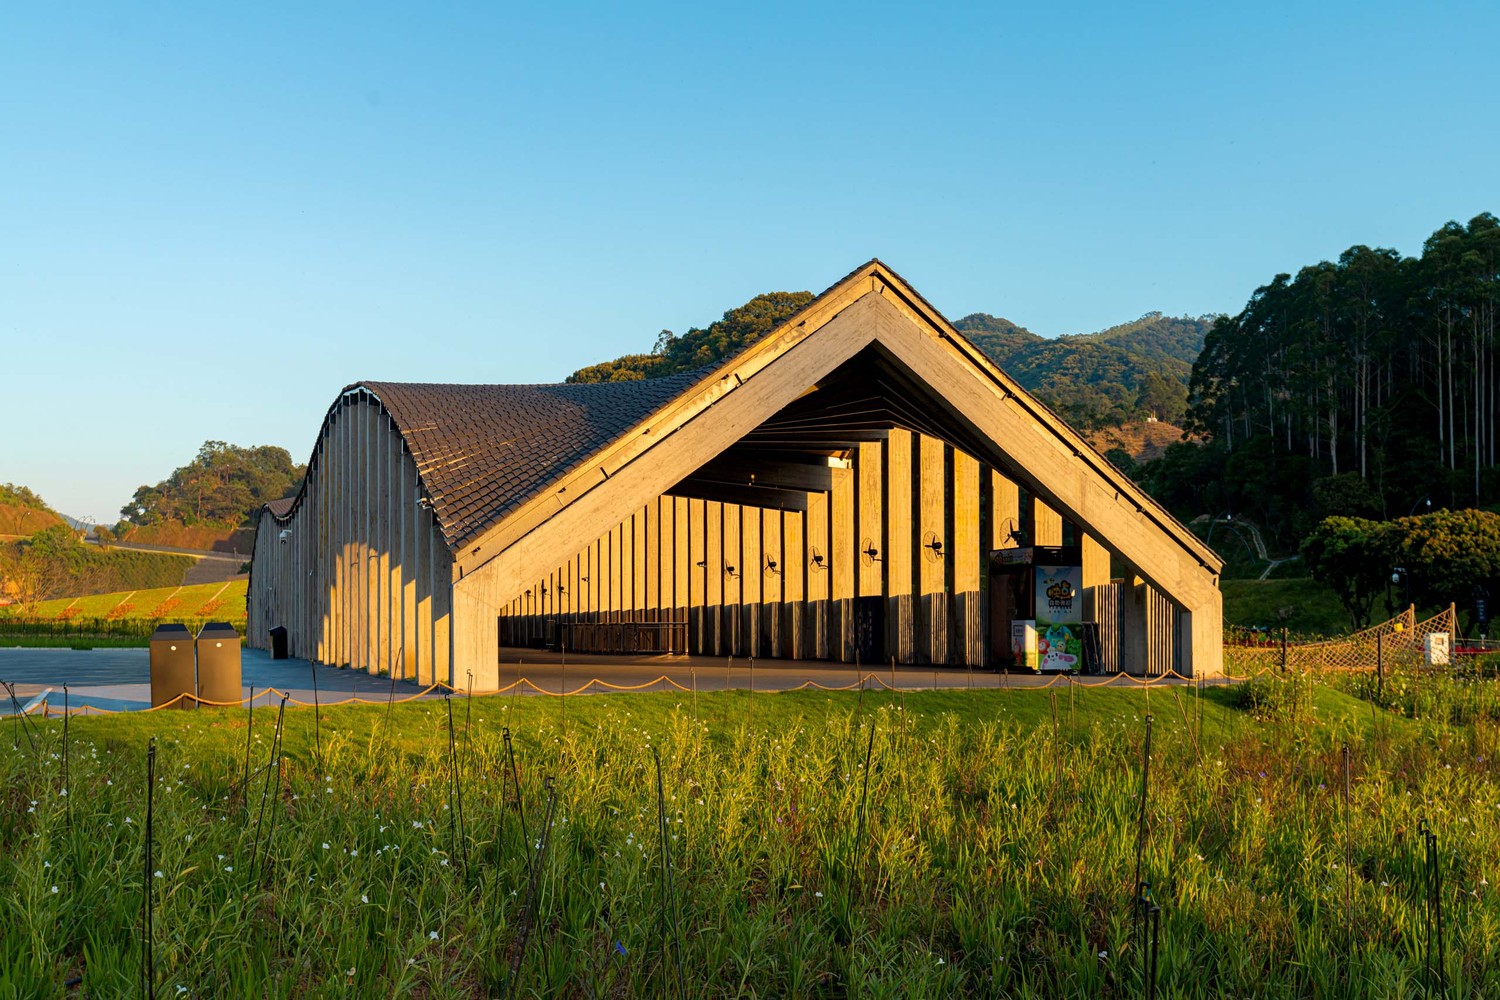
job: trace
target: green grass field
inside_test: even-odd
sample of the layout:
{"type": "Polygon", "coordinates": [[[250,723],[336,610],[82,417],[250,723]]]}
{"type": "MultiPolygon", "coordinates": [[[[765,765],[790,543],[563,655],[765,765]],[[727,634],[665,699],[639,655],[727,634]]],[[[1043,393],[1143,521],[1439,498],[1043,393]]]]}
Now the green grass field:
{"type": "Polygon", "coordinates": [[[1344,635],[1352,631],[1349,617],[1332,589],[1309,578],[1265,580],[1221,579],[1225,624],[1247,627],[1286,628],[1294,635],[1344,635]]]}
{"type": "Polygon", "coordinates": [[[275,709],[198,711],[71,719],[67,748],[56,718],[25,732],[8,721],[0,768],[0,994],[61,997],[73,976],[89,996],[132,994],[140,984],[148,739],[156,737],[150,876],[158,996],[502,996],[1131,997],[1143,995],[1144,940],[1132,932],[1136,864],[1158,910],[1160,997],[1416,996],[1425,976],[1423,819],[1437,833],[1448,996],[1500,994],[1500,912],[1487,875],[1500,873],[1500,793],[1494,782],[1500,703],[1497,682],[1391,677],[1374,704],[1367,681],[1263,680],[1231,688],[991,690],[897,694],[799,693],[453,699],[453,757],[445,702],[337,708],[287,711],[281,751],[273,751],[275,709]],[[1150,775],[1141,827],[1144,718],[1154,716],[1150,775]],[[1343,802],[1343,744],[1350,746],[1350,805],[1343,802]],[[504,733],[514,736],[515,792],[504,733]]]}

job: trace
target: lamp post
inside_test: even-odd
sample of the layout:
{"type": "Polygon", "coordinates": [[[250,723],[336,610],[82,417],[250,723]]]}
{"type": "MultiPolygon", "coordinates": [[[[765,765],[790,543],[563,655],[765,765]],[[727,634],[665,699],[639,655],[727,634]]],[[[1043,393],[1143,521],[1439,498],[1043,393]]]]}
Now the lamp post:
{"type": "Polygon", "coordinates": [[[1397,584],[1403,587],[1404,598],[1403,609],[1411,606],[1410,593],[1409,576],[1405,567],[1401,566],[1397,566],[1392,569],[1391,580],[1392,584],[1397,584]]]}
{"type": "Polygon", "coordinates": [[[1430,495],[1424,495],[1413,504],[1409,512],[1408,516],[1415,516],[1417,508],[1425,504],[1425,509],[1424,514],[1430,514],[1432,510],[1432,501],[1430,495]]]}

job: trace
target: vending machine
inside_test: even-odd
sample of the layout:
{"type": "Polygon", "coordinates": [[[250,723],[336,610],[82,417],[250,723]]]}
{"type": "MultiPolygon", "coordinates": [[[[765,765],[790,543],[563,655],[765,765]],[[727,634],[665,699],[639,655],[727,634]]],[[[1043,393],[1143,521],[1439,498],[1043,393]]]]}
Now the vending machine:
{"type": "Polygon", "coordinates": [[[1027,671],[1077,672],[1084,669],[1082,561],[1079,546],[1033,546],[995,550],[990,561],[990,591],[991,665],[1027,671]]]}

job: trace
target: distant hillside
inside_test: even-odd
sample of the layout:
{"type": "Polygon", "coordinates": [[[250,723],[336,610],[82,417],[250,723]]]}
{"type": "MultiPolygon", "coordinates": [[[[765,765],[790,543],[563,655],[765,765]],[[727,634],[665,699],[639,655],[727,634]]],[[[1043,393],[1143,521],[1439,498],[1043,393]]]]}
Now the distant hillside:
{"type": "Polygon", "coordinates": [[[1163,421],[1134,421],[1123,425],[1103,428],[1087,432],[1085,436],[1089,443],[1102,453],[1107,453],[1116,448],[1120,449],[1135,463],[1149,461],[1160,457],[1169,445],[1182,440],[1183,428],[1163,421]]]}
{"type": "Polygon", "coordinates": [[[39,496],[26,487],[8,483],[0,484],[0,536],[16,536],[23,537],[53,526],[63,524],[63,519],[39,496]]]}
{"type": "Polygon", "coordinates": [[[184,525],[175,521],[164,521],[143,526],[128,525],[118,540],[131,543],[230,553],[248,554],[253,550],[254,529],[225,524],[203,523],[192,525],[184,525]]]}
{"type": "MultiPolygon", "coordinates": [[[[954,325],[1022,384],[1071,423],[1086,429],[1118,425],[1149,416],[1178,424],[1186,408],[1188,380],[1212,318],[1168,317],[1153,311],[1140,319],[1091,334],[1044,338],[1005,319],[978,312],[961,319],[954,325]]],[[[808,292],[778,292],[758,296],[745,305],[728,311],[706,329],[693,328],[680,336],[663,330],[651,353],[629,354],[578,370],[568,377],[568,382],[604,382],[658,377],[716,363],[754,342],[813,298],[808,292]]]]}
{"type": "Polygon", "coordinates": [[[196,562],[192,557],[156,552],[115,549],[106,550],[79,542],[73,529],[59,523],[19,541],[0,541],[0,604],[16,603],[26,606],[63,595],[82,595],[179,585],[196,562]]]}
{"type": "Polygon", "coordinates": [[[1008,320],[981,313],[962,317],[954,325],[1025,387],[1076,426],[1087,429],[1120,425],[1149,415],[1170,423],[1179,423],[1186,408],[1188,379],[1213,318],[1168,317],[1154,311],[1135,321],[1090,334],[1044,338],[1008,320]]]}

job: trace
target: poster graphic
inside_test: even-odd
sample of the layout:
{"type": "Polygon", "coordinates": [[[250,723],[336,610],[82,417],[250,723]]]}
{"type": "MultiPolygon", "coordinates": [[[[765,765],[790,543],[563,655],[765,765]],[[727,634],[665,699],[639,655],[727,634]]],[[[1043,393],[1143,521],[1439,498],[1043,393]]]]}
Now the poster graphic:
{"type": "Polygon", "coordinates": [[[1082,568],[1078,566],[1049,566],[1037,565],[1035,591],[1037,649],[1041,671],[1076,671],[1082,668],[1083,651],[1080,631],[1077,627],[1083,620],[1082,568]]]}

